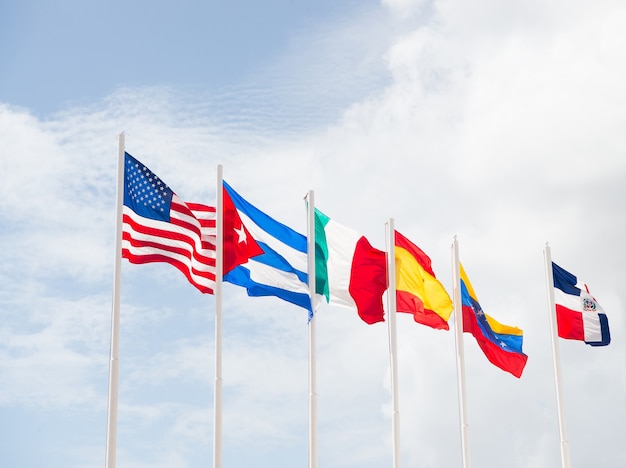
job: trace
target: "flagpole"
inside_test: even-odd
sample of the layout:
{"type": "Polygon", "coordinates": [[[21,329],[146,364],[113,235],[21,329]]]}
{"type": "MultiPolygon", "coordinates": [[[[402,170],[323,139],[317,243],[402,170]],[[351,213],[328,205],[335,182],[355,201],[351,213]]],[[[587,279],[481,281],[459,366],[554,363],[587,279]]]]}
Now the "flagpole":
{"type": "Polygon", "coordinates": [[[123,185],[124,173],[125,133],[119,133],[118,140],[117,183],[116,192],[116,224],[114,266],[114,275],[112,301],[110,354],[108,396],[105,468],[115,468],[116,460],[117,426],[118,412],[119,370],[119,335],[120,313],[121,270],[122,256],[121,252],[122,238],[123,185]]]}
{"type": "Polygon", "coordinates": [[[217,167],[216,220],[216,264],[215,287],[215,378],[214,386],[213,453],[213,468],[222,468],[222,428],[223,424],[222,413],[222,397],[223,390],[222,367],[222,295],[223,273],[223,171],[222,166],[220,163],[217,167]]]}
{"type": "Polygon", "coordinates": [[[311,189],[307,195],[307,246],[308,280],[309,292],[313,314],[309,321],[308,328],[309,352],[309,426],[308,453],[308,468],[317,468],[318,464],[317,455],[317,424],[316,355],[316,317],[314,305],[314,300],[316,292],[315,249],[315,226],[314,193],[311,189]]]}
{"type": "Polygon", "coordinates": [[[388,313],[387,321],[388,323],[389,347],[391,383],[392,405],[392,438],[393,468],[400,468],[400,435],[398,391],[397,351],[396,296],[396,279],[395,256],[395,234],[394,219],[390,218],[386,224],[388,287],[387,293],[388,313]]]}
{"type": "Polygon", "coordinates": [[[461,292],[460,267],[458,241],[455,235],[452,247],[453,287],[453,296],[455,320],[455,338],[458,392],[459,404],[459,411],[462,454],[462,464],[463,468],[470,468],[469,429],[467,421],[465,378],[464,345],[463,342],[463,318],[461,292]]]}
{"type": "Polygon", "coordinates": [[[558,419],[560,435],[560,441],[561,463],[562,468],[571,468],[571,463],[569,445],[566,430],[563,406],[562,381],[560,363],[560,355],[556,317],[556,310],[554,294],[554,284],[550,245],[546,242],[544,250],[544,259],[545,273],[547,285],[547,295],[549,307],[552,350],[556,395],[558,419]]]}

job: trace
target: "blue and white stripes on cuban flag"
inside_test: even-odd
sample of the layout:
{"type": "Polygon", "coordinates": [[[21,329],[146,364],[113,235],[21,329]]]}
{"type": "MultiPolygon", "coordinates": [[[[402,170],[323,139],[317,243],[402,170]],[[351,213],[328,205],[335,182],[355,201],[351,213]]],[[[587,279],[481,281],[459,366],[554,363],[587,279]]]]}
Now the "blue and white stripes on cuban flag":
{"type": "Polygon", "coordinates": [[[558,336],[562,338],[583,341],[590,346],[605,346],[611,343],[608,319],[603,309],[596,300],[589,292],[586,284],[580,282],[579,278],[552,262],[558,336]]]}
{"type": "Polygon", "coordinates": [[[249,296],[275,296],[306,309],[312,317],[312,311],[308,285],[307,262],[307,241],[306,237],[272,218],[245,200],[224,181],[223,185],[238,212],[242,222],[264,253],[250,258],[247,262],[236,267],[224,276],[223,280],[246,288],[249,296]]]}

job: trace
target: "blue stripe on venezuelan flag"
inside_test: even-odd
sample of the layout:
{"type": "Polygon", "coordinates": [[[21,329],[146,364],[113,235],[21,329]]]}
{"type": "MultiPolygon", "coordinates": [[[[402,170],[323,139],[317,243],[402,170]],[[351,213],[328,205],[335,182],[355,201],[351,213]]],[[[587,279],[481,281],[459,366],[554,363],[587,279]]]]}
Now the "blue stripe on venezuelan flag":
{"type": "Polygon", "coordinates": [[[472,286],[462,266],[460,266],[461,276],[461,287],[463,322],[463,331],[472,333],[483,352],[490,362],[503,370],[508,372],[519,378],[522,373],[528,358],[522,351],[523,337],[523,331],[519,328],[501,324],[497,321],[483,312],[472,286]]]}

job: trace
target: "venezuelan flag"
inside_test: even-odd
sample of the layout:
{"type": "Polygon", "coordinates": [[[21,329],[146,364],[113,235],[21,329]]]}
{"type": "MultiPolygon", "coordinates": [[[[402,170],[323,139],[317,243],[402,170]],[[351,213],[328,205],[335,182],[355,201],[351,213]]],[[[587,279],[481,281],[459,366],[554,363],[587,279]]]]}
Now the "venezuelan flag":
{"type": "Polygon", "coordinates": [[[479,346],[489,361],[496,366],[520,378],[527,361],[527,356],[522,352],[523,336],[523,331],[519,328],[502,324],[483,312],[473,288],[461,264],[460,266],[463,324],[463,331],[471,333],[476,339],[479,346]]]}

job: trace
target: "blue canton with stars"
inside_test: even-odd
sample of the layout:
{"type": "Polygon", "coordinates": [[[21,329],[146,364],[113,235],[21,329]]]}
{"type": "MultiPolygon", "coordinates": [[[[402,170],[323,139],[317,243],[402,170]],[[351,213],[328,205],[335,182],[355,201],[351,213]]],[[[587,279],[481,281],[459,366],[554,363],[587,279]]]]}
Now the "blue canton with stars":
{"type": "Polygon", "coordinates": [[[129,154],[125,152],[124,177],[124,205],[127,206],[140,216],[151,219],[168,222],[170,221],[170,209],[173,192],[167,185],[145,166],[129,154]]]}

